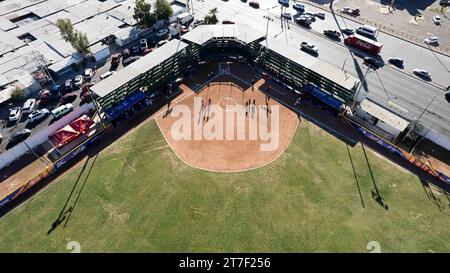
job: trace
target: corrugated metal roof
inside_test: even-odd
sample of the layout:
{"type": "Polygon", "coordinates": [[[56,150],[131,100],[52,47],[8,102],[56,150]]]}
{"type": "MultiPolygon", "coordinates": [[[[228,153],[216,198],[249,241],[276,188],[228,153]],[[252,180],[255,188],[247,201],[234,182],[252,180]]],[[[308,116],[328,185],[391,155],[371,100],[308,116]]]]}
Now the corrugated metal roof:
{"type": "Polygon", "coordinates": [[[16,27],[17,27],[17,25],[13,23],[9,20],[5,18],[0,18],[0,30],[7,31],[12,29],[16,27]]]}
{"type": "Polygon", "coordinates": [[[410,122],[406,120],[384,108],[367,99],[364,99],[360,104],[359,106],[362,110],[371,115],[386,123],[400,131],[402,131],[408,126],[410,122]]]}
{"type": "Polygon", "coordinates": [[[176,39],[173,39],[166,44],[150,53],[119,71],[113,75],[103,80],[91,87],[91,91],[97,94],[98,96],[103,97],[107,95],[143,73],[160,64],[164,61],[177,53],[187,47],[187,44],[176,39]]]}
{"type": "Polygon", "coordinates": [[[262,37],[265,37],[263,33],[245,24],[218,24],[216,25],[201,25],[195,28],[182,36],[182,40],[193,42],[197,44],[201,45],[213,38],[234,37],[239,40],[247,44],[252,42],[262,37]]]}
{"type": "MultiPolygon", "coordinates": [[[[298,64],[319,74],[324,76],[334,82],[347,89],[352,89],[359,80],[347,73],[337,68],[310,55],[291,45],[282,42],[276,39],[268,39],[268,48],[277,53],[293,61],[298,64]]],[[[266,40],[259,43],[265,47],[266,45],[266,40]]]]}

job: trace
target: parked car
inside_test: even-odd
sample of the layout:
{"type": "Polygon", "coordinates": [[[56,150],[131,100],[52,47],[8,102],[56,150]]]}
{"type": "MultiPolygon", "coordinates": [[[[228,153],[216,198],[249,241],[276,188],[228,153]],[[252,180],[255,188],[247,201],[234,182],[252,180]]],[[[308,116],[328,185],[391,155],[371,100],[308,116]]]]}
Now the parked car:
{"type": "Polygon", "coordinates": [[[27,114],[33,112],[36,107],[36,99],[28,99],[24,104],[22,110],[23,114],[27,114]]]}
{"type": "Polygon", "coordinates": [[[309,28],[311,24],[311,22],[310,18],[309,18],[305,16],[301,16],[296,18],[295,17],[295,22],[300,25],[305,27],[309,28]]]}
{"type": "Polygon", "coordinates": [[[439,25],[440,25],[441,21],[441,20],[440,16],[436,15],[434,17],[433,15],[433,20],[434,24],[439,25]]]}
{"type": "Polygon", "coordinates": [[[60,106],[61,105],[65,104],[70,103],[76,100],[77,96],[76,93],[67,93],[69,94],[65,94],[59,101],[60,106]]]}
{"type": "Polygon", "coordinates": [[[145,38],[140,40],[140,44],[139,46],[141,51],[143,51],[148,48],[147,38],[146,40],[145,38]]]}
{"type": "Polygon", "coordinates": [[[19,130],[18,130],[12,134],[11,135],[9,138],[9,144],[17,144],[23,141],[31,135],[31,131],[28,129],[21,129],[19,130]]]}
{"type": "Polygon", "coordinates": [[[325,35],[331,38],[336,39],[336,40],[340,38],[341,34],[338,31],[334,30],[333,30],[328,29],[323,31],[324,35],[325,35]]]}
{"type": "Polygon", "coordinates": [[[204,20],[202,19],[200,20],[196,20],[192,23],[192,27],[194,28],[198,26],[203,24],[204,22],[204,20]]]}
{"type": "Polygon", "coordinates": [[[43,119],[50,113],[48,109],[44,108],[35,111],[28,115],[28,118],[29,122],[33,123],[34,122],[39,121],[43,119]]]}
{"type": "Polygon", "coordinates": [[[395,57],[392,57],[388,59],[388,62],[398,67],[403,67],[403,59],[395,57]]]}
{"type": "Polygon", "coordinates": [[[92,78],[94,74],[93,70],[91,68],[87,68],[86,70],[85,68],[84,76],[84,80],[85,82],[89,82],[92,78]]]}
{"type": "Polygon", "coordinates": [[[132,56],[133,55],[138,55],[140,52],[140,50],[138,46],[133,46],[131,49],[132,56]]]}
{"type": "Polygon", "coordinates": [[[349,7],[344,7],[339,10],[343,13],[354,16],[358,16],[360,14],[360,10],[357,8],[353,9],[349,7]]]}
{"type": "Polygon", "coordinates": [[[73,91],[74,87],[74,83],[72,79],[67,79],[65,82],[64,87],[66,92],[70,92],[73,91]]]}
{"type": "Polygon", "coordinates": [[[140,58],[139,56],[134,56],[130,57],[126,59],[125,58],[122,62],[123,66],[126,66],[134,62],[140,58]]]}
{"type": "Polygon", "coordinates": [[[315,18],[316,17],[323,20],[325,19],[325,13],[323,12],[315,12],[314,16],[315,14],[315,18]]]}
{"type": "Polygon", "coordinates": [[[114,66],[118,66],[120,64],[120,60],[121,54],[119,53],[115,53],[117,54],[113,54],[111,58],[111,65],[114,66]]]}
{"type": "Polygon", "coordinates": [[[162,37],[166,35],[167,35],[168,31],[168,29],[161,29],[157,31],[156,34],[157,37],[162,37]]]}
{"type": "Polygon", "coordinates": [[[122,60],[127,58],[131,56],[131,53],[129,48],[125,48],[122,53],[123,58],[122,59],[122,60]]]}
{"type": "Polygon", "coordinates": [[[9,117],[9,121],[14,122],[14,121],[18,121],[21,118],[22,114],[22,108],[20,107],[15,107],[11,109],[10,110],[9,117]]]}
{"type": "Polygon", "coordinates": [[[143,51],[143,55],[145,55],[152,52],[154,49],[155,48],[147,48],[143,51]]]}
{"type": "Polygon", "coordinates": [[[61,85],[57,84],[54,84],[51,88],[50,90],[53,95],[58,96],[61,94],[62,89],[61,85]]]}
{"type": "Polygon", "coordinates": [[[437,45],[439,44],[439,40],[437,36],[430,36],[432,37],[428,37],[423,41],[427,44],[432,45],[437,45]]]}
{"type": "Polygon", "coordinates": [[[431,78],[431,76],[429,72],[423,69],[421,69],[417,68],[413,70],[413,73],[418,76],[422,78],[429,79],[431,78]]]}
{"type": "Polygon", "coordinates": [[[318,47],[311,43],[304,42],[303,41],[300,45],[301,50],[306,51],[313,54],[318,54],[318,47]]]}
{"type": "Polygon", "coordinates": [[[75,83],[73,84],[77,87],[81,87],[81,85],[82,85],[84,81],[83,80],[83,76],[79,75],[78,74],[75,78],[75,83]]]}
{"type": "Polygon", "coordinates": [[[101,75],[100,74],[100,79],[102,80],[107,78],[115,73],[114,71],[108,71],[106,72],[101,75]]]}
{"type": "Polygon", "coordinates": [[[368,65],[368,66],[373,68],[376,69],[380,67],[381,65],[382,67],[382,63],[378,60],[372,57],[364,57],[364,64],[368,65]]]}
{"type": "Polygon", "coordinates": [[[289,7],[289,0],[278,0],[278,3],[283,6],[285,7],[289,7]]]}
{"type": "Polygon", "coordinates": [[[224,20],[223,19],[222,24],[235,24],[235,22],[230,20],[224,20]]]}
{"type": "Polygon", "coordinates": [[[62,105],[52,110],[51,113],[54,118],[57,119],[67,114],[71,111],[72,111],[74,107],[71,103],[67,103],[69,104],[62,105]]]}
{"type": "Polygon", "coordinates": [[[169,40],[162,40],[160,41],[156,44],[156,47],[158,48],[169,42],[169,40]]]}
{"type": "Polygon", "coordinates": [[[259,8],[259,2],[255,1],[250,1],[249,3],[249,7],[250,6],[254,8],[259,8]]]}
{"type": "Polygon", "coordinates": [[[292,20],[292,16],[291,13],[287,12],[284,12],[282,15],[283,18],[287,20],[292,20]]]}
{"type": "Polygon", "coordinates": [[[292,6],[294,10],[296,10],[298,12],[303,12],[305,11],[305,7],[304,5],[299,3],[294,3],[296,4],[292,4],[294,5],[292,6]]]}

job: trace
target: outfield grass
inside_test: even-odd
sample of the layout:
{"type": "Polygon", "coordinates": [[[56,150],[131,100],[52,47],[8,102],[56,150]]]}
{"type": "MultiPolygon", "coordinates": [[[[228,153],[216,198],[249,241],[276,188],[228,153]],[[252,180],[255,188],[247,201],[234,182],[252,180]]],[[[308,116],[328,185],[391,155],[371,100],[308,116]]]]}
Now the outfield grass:
{"type": "Polygon", "coordinates": [[[151,121],[112,145],[98,156],[88,178],[88,174],[95,158],[90,159],[80,177],[66,209],[73,205],[81,189],[82,191],[70,217],[67,211],[65,219],[47,236],[49,230],[61,211],[82,170],[82,165],[27,203],[0,220],[0,252],[67,252],[66,243],[73,240],[81,243],[81,252],[121,252],[126,251],[177,252],[367,252],[368,241],[379,241],[382,252],[448,252],[450,248],[450,216],[449,201],[444,194],[434,193],[444,208],[440,209],[427,195],[418,178],[402,170],[366,149],[377,186],[389,209],[385,209],[373,200],[371,193],[374,187],[362,148],[358,145],[350,150],[362,196],[364,209],[358,190],[346,145],[313,125],[305,122],[301,122],[292,143],[280,158],[266,167],[241,173],[219,174],[197,170],[184,165],[166,144],[155,122],[151,121]]]}

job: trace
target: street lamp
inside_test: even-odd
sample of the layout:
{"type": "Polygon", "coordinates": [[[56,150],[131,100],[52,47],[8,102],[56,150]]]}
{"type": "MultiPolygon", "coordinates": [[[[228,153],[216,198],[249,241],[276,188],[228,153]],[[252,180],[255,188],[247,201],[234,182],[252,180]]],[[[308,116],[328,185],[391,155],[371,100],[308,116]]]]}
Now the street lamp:
{"type": "Polygon", "coordinates": [[[358,97],[361,89],[364,84],[364,83],[366,79],[366,77],[370,69],[370,67],[367,67],[367,69],[364,75],[363,80],[362,80],[358,89],[356,93],[355,91],[355,95],[353,99],[353,103],[351,109],[353,112],[354,110],[354,109],[357,97],[358,97]]]}

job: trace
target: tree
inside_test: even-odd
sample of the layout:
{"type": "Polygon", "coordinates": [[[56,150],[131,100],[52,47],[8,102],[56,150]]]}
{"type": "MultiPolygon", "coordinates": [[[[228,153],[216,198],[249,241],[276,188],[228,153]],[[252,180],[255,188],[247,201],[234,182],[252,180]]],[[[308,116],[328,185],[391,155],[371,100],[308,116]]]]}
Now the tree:
{"type": "Polygon", "coordinates": [[[218,12],[217,8],[214,8],[209,11],[209,13],[204,18],[204,23],[207,24],[216,24],[218,23],[218,19],[217,19],[216,15],[218,12]]]}
{"type": "Polygon", "coordinates": [[[16,87],[12,93],[11,95],[11,99],[15,101],[22,101],[24,100],[26,96],[25,95],[25,89],[17,87],[16,87]]]}
{"type": "Polygon", "coordinates": [[[155,13],[158,20],[168,20],[173,14],[173,10],[171,6],[167,0],[156,0],[155,5],[155,13]]]}
{"type": "Polygon", "coordinates": [[[89,52],[90,54],[89,45],[89,41],[86,34],[74,29],[74,28],[70,20],[71,19],[58,19],[56,23],[56,24],[60,31],[62,38],[67,42],[69,42],[76,51],[86,56],[89,52]]]}
{"type": "Polygon", "coordinates": [[[151,27],[156,23],[156,14],[151,12],[151,4],[146,2],[144,1],[146,0],[135,0],[135,5],[133,17],[137,22],[137,26],[140,28],[144,28],[151,27]]]}
{"type": "Polygon", "coordinates": [[[59,29],[61,33],[62,38],[67,42],[73,40],[74,29],[72,24],[71,23],[70,19],[58,19],[56,23],[56,24],[59,29]]]}

